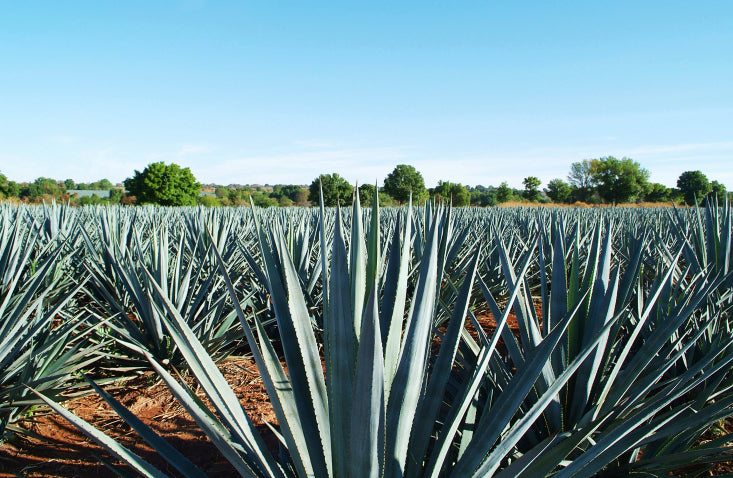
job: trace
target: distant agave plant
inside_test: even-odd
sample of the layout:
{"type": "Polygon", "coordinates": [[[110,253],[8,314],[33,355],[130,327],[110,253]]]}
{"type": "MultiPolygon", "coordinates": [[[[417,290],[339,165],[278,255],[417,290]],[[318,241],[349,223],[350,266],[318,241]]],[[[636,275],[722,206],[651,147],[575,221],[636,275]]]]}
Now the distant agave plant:
{"type": "MultiPolygon", "coordinates": [[[[628,239],[621,253],[614,252],[615,229],[611,219],[599,228],[589,219],[570,228],[559,218],[521,213],[512,229],[505,214],[489,228],[490,248],[470,239],[472,232],[454,226],[450,210],[428,205],[418,218],[410,206],[401,212],[392,232],[388,252],[383,255],[378,205],[375,200],[366,232],[357,195],[353,204],[349,233],[337,209],[332,230],[321,207],[320,234],[323,331],[316,331],[304,284],[285,233],[277,222],[265,229],[255,216],[259,259],[250,258],[272,302],[251,309],[270,308],[277,322],[276,332],[267,331],[257,314],[244,314],[253,298],[243,304],[237,299],[226,262],[217,249],[213,250],[277,417],[276,435],[284,452],[274,457],[181,313],[152,273],[145,273],[158,315],[214,408],[213,412],[164,369],[150,353],[145,354],[180,402],[242,476],[364,476],[373,477],[502,476],[591,476],[601,473],[665,476],[687,462],[704,463],[721,458],[727,436],[704,446],[696,444],[701,433],[714,422],[732,414],[733,392],[730,332],[699,355],[690,355],[710,326],[722,320],[720,309],[708,307],[707,298],[731,277],[727,275],[686,274],[678,252],[655,265],[648,262],[649,238],[628,239]],[[496,321],[496,329],[487,333],[470,310],[476,286],[496,321]],[[520,327],[515,336],[506,325],[511,312],[520,327]],[[463,326],[467,316],[473,323],[478,339],[473,339],[463,326]],[[284,356],[285,369],[272,342],[278,340],[284,356]]],[[[196,467],[101,389],[96,389],[145,440],[186,476],[204,476],[196,467]]],[[[144,476],[164,476],[161,472],[50,400],[48,404],[144,476]]]]}
{"type": "MultiPolygon", "coordinates": [[[[231,351],[230,344],[242,336],[238,330],[236,313],[227,303],[228,295],[210,250],[227,242],[226,232],[221,232],[219,241],[212,240],[207,247],[203,245],[203,236],[192,236],[180,225],[172,220],[155,225],[150,220],[144,229],[137,231],[119,209],[109,209],[99,216],[99,227],[89,227],[91,232],[83,231],[88,258],[84,265],[91,273],[89,294],[97,306],[93,308],[98,315],[111,318],[106,325],[119,344],[137,352],[146,351],[159,361],[169,363],[180,359],[176,345],[167,333],[160,314],[162,305],[156,294],[152,293],[146,283],[150,280],[154,281],[212,355],[221,360],[231,351]]],[[[114,356],[117,361],[138,362],[137,357],[127,357],[119,354],[114,356]]]]}

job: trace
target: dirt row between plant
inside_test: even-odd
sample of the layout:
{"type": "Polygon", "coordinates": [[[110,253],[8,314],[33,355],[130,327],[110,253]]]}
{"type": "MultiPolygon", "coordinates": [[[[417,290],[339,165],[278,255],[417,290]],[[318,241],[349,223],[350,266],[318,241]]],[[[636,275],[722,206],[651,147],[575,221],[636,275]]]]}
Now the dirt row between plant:
{"type": "MultiPolygon", "coordinates": [[[[93,477],[110,476],[111,471],[98,460],[97,455],[114,463],[118,462],[98,445],[57,414],[50,412],[36,414],[17,424],[38,437],[23,436],[0,447],[0,477],[22,476],[29,477],[93,477]]],[[[186,411],[174,398],[167,387],[150,372],[117,386],[107,388],[110,393],[206,473],[211,476],[238,476],[235,470],[213,445],[186,411]]],[[[219,367],[242,404],[249,417],[268,441],[268,445],[276,449],[275,438],[264,422],[276,423],[276,418],[254,362],[247,358],[238,357],[225,360],[219,367]]],[[[121,420],[99,396],[93,394],[73,399],[65,403],[66,408],[103,431],[167,474],[178,476],[177,471],[164,461],[126,424],[121,420]]],[[[198,390],[197,395],[203,399],[203,392],[198,390]]]]}

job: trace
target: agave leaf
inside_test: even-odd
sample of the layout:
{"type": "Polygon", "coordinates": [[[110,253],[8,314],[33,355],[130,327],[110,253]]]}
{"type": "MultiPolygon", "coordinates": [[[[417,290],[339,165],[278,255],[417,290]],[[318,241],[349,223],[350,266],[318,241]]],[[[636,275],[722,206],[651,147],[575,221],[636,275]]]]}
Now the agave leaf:
{"type": "MultiPolygon", "coordinates": [[[[381,274],[380,234],[379,193],[379,188],[375,183],[375,193],[373,197],[373,202],[371,212],[370,225],[367,237],[367,253],[366,276],[366,284],[370,285],[376,283],[381,274]]],[[[358,195],[358,188],[356,188],[358,195]]]]}
{"type": "Polygon", "coordinates": [[[418,404],[419,410],[417,414],[420,418],[413,426],[408,467],[408,475],[414,475],[423,465],[421,461],[427,450],[428,445],[445,393],[446,387],[458,348],[460,335],[468,308],[471,296],[471,292],[476,274],[480,254],[477,248],[472,261],[469,272],[465,278],[446,331],[442,339],[440,350],[428,382],[426,392],[418,404]]]}
{"type": "Polygon", "coordinates": [[[645,470],[649,470],[657,476],[662,473],[669,473],[679,471],[682,467],[690,465],[698,465],[698,469],[702,472],[708,471],[702,465],[719,462],[729,462],[733,448],[730,444],[733,438],[733,434],[725,434],[725,435],[696,446],[689,451],[671,454],[666,454],[659,457],[649,458],[644,456],[642,460],[633,463],[629,466],[631,473],[642,472],[645,470]]]}
{"type": "MultiPolygon", "coordinates": [[[[601,339],[598,346],[581,368],[576,378],[574,391],[569,413],[571,423],[577,423],[585,413],[591,398],[593,388],[600,380],[602,360],[606,352],[609,335],[601,339]]],[[[595,324],[586,326],[585,331],[587,335],[592,329],[594,333],[613,319],[616,309],[616,303],[619,280],[619,274],[616,272],[613,284],[605,293],[602,304],[595,308],[591,316],[595,324]]],[[[599,293],[594,295],[594,300],[601,300],[599,293]]]]}
{"type": "Polygon", "coordinates": [[[549,437],[526,453],[518,460],[503,470],[497,477],[507,478],[513,476],[524,476],[528,477],[539,476],[548,476],[560,466],[565,466],[570,462],[566,458],[585,442],[594,443],[591,437],[596,434],[599,428],[606,425],[609,421],[608,417],[603,418],[583,427],[577,427],[569,432],[562,432],[549,437]]]}
{"type": "Polygon", "coordinates": [[[261,375],[268,375],[268,381],[272,383],[271,387],[276,392],[271,395],[271,402],[276,411],[281,429],[284,434],[283,438],[298,471],[302,474],[309,476],[314,474],[313,465],[309,458],[309,444],[297,411],[296,401],[293,395],[293,391],[287,376],[269,339],[260,320],[255,315],[254,319],[263,353],[261,353],[266,364],[266,370],[260,372],[261,375]]]}
{"type": "Polygon", "coordinates": [[[425,361],[434,312],[438,277],[437,258],[439,221],[437,217],[431,226],[420,268],[420,273],[413,301],[412,320],[408,323],[394,380],[390,391],[387,408],[387,444],[385,462],[385,476],[402,476],[404,472],[410,435],[426,369],[425,361]]]}
{"type": "MultiPolygon", "coordinates": [[[[570,273],[570,277],[567,286],[568,298],[567,303],[569,308],[575,306],[581,294],[580,277],[580,253],[581,243],[579,225],[576,224],[574,236],[570,273]]],[[[568,362],[574,358],[578,352],[575,347],[579,344],[578,337],[580,337],[579,324],[571,324],[568,330],[568,335],[565,355],[568,362]]]]}
{"type": "MultiPolygon", "coordinates": [[[[27,328],[27,321],[35,307],[42,302],[42,297],[52,290],[53,285],[42,288],[47,275],[54,264],[55,259],[60,252],[60,248],[54,252],[52,256],[41,265],[31,277],[20,296],[13,304],[9,313],[5,313],[5,305],[9,303],[11,294],[7,294],[3,307],[0,311],[0,316],[4,319],[0,325],[0,351],[5,351],[8,347],[12,346],[21,330],[27,328]]],[[[20,273],[18,273],[18,280],[20,277],[20,273]]]]}
{"type": "Polygon", "coordinates": [[[347,266],[347,255],[343,235],[340,208],[337,208],[336,222],[332,247],[329,297],[329,308],[324,317],[324,356],[327,378],[330,417],[329,421],[331,428],[335,476],[344,476],[348,474],[349,455],[348,448],[350,441],[352,395],[354,384],[354,372],[357,366],[356,339],[351,303],[351,291],[347,266]]]}
{"type": "Polygon", "coordinates": [[[376,297],[376,279],[372,285],[362,324],[361,337],[356,368],[351,420],[350,475],[376,478],[381,476],[384,463],[385,431],[385,410],[383,354],[376,297]]]}
{"type": "MultiPolygon", "coordinates": [[[[319,176],[319,202],[320,210],[319,219],[320,259],[322,279],[322,290],[326,291],[330,290],[329,283],[328,253],[326,228],[325,219],[325,213],[322,184],[319,176]]],[[[329,310],[328,295],[325,291],[322,295],[323,297],[323,310],[329,310]]]]}
{"type": "MultiPolygon", "coordinates": [[[[260,234],[260,251],[264,261],[268,288],[275,312],[284,353],[301,421],[305,433],[317,434],[308,441],[321,449],[312,451],[311,459],[317,469],[324,465],[330,477],[332,464],[330,429],[328,422],[328,400],[320,358],[307,308],[292,260],[288,254],[281,254],[270,248],[264,235],[260,234]]],[[[284,247],[281,231],[272,232],[272,241],[282,251],[284,247]]]]}
{"type": "MultiPolygon", "coordinates": [[[[542,338],[537,324],[527,316],[526,310],[523,306],[523,300],[520,300],[515,303],[515,311],[519,328],[521,340],[526,350],[530,351],[539,344],[542,338]]],[[[512,263],[511,259],[501,237],[494,231],[497,236],[497,246],[505,279],[510,290],[514,288],[521,281],[518,281],[512,263]]]]}
{"type": "MultiPolygon", "coordinates": [[[[555,240],[553,249],[551,282],[550,301],[550,308],[547,317],[546,331],[552,330],[557,322],[568,312],[569,303],[570,299],[568,289],[567,278],[566,255],[564,243],[560,228],[555,234],[555,240]]],[[[553,366],[556,373],[560,372],[567,361],[566,351],[567,347],[559,347],[553,356],[553,366]]]]}
{"type": "MultiPolygon", "coordinates": [[[[303,407],[309,414],[313,410],[315,421],[320,437],[326,464],[329,470],[332,466],[330,427],[328,423],[328,398],[318,348],[312,328],[310,319],[292,262],[289,256],[280,257],[284,283],[287,287],[286,296],[282,289],[278,290],[279,280],[270,281],[273,287],[271,291],[281,332],[280,336],[282,341],[296,398],[299,402],[299,407],[303,407]],[[288,331],[293,331],[294,336],[286,339],[288,331]],[[291,362],[293,357],[298,357],[297,361],[291,362]],[[287,307],[287,312],[283,313],[283,307],[287,307]],[[287,296],[287,304],[283,303],[287,296]],[[289,341],[295,339],[295,344],[289,341]],[[303,367],[298,366],[302,363],[303,367]]],[[[301,418],[305,412],[301,411],[301,418]]]]}
{"type": "Polygon", "coordinates": [[[384,294],[382,305],[381,325],[385,356],[385,399],[389,398],[392,385],[400,355],[400,346],[402,342],[403,326],[407,293],[408,276],[410,271],[412,210],[410,197],[405,215],[404,226],[404,231],[400,233],[399,222],[395,227],[390,257],[386,274],[384,294]]]}
{"type": "MultiPolygon", "coordinates": [[[[660,440],[660,437],[666,437],[675,436],[682,433],[693,430],[697,433],[693,434],[697,440],[707,426],[731,416],[731,406],[733,406],[733,396],[728,396],[697,411],[691,407],[684,407],[682,411],[685,416],[678,416],[673,422],[667,422],[657,430],[657,434],[639,442],[639,446],[643,445],[647,442],[656,441],[660,440]]],[[[662,449],[665,455],[673,455],[666,450],[662,449]]]]}
{"type": "Polygon", "coordinates": [[[367,250],[364,237],[360,203],[359,202],[358,188],[355,188],[355,197],[352,208],[351,227],[351,238],[349,246],[349,273],[351,292],[351,302],[353,313],[354,330],[358,341],[360,335],[362,314],[367,291],[366,290],[366,281],[367,277],[366,262],[367,250]]]}

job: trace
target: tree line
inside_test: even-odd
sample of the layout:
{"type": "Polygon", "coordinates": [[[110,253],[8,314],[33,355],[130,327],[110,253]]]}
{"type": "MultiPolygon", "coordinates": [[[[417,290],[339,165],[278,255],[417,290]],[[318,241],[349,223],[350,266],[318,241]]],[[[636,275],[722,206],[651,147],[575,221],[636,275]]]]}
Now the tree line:
{"type": "MultiPolygon", "coordinates": [[[[685,171],[678,177],[676,189],[661,184],[649,182],[649,172],[632,159],[608,157],[573,162],[566,180],[558,178],[551,179],[543,190],[541,180],[534,176],[524,177],[522,189],[514,189],[504,182],[497,186],[465,186],[459,183],[440,180],[434,188],[426,188],[422,174],[411,165],[399,164],[385,178],[382,186],[369,184],[357,186],[362,205],[370,204],[377,193],[380,206],[394,206],[406,204],[410,196],[415,204],[424,203],[427,199],[444,200],[456,206],[493,206],[511,201],[539,203],[594,204],[615,204],[641,202],[688,204],[702,204],[714,196],[721,204],[728,194],[724,185],[715,180],[710,181],[701,171],[685,171]]],[[[200,184],[188,168],[159,162],[149,164],[142,172],[135,170],[133,176],[124,180],[124,187],[116,186],[106,179],[91,183],[76,183],[70,179],[62,181],[41,177],[30,183],[15,183],[0,173],[0,199],[14,198],[27,204],[54,200],[74,205],[113,204],[157,204],[167,206],[248,206],[252,203],[259,207],[309,206],[317,203],[322,192],[326,207],[351,203],[355,187],[337,173],[318,175],[307,188],[300,185],[250,186],[216,186],[213,192],[202,193],[200,184]],[[97,190],[106,192],[98,195],[89,193],[97,190]],[[80,196],[80,190],[87,192],[80,196]]]]}
{"type": "Polygon", "coordinates": [[[716,180],[710,181],[700,170],[683,172],[678,178],[676,188],[669,188],[662,184],[649,182],[649,172],[637,162],[629,158],[618,159],[610,156],[605,158],[584,160],[572,164],[567,178],[568,182],[556,178],[549,181],[545,192],[551,201],[568,203],[579,202],[596,204],[601,203],[612,204],[636,202],[672,202],[689,205],[702,204],[709,196],[715,196],[719,202],[724,202],[727,192],[725,186],[716,180]]]}
{"type": "Polygon", "coordinates": [[[31,204],[36,204],[53,200],[76,206],[103,204],[116,204],[123,201],[124,189],[116,186],[107,179],[103,179],[89,183],[77,183],[71,179],[60,181],[45,177],[40,177],[31,182],[16,182],[8,179],[4,174],[0,173],[0,199],[12,199],[31,204]],[[79,194],[82,190],[87,194],[79,194]]]}

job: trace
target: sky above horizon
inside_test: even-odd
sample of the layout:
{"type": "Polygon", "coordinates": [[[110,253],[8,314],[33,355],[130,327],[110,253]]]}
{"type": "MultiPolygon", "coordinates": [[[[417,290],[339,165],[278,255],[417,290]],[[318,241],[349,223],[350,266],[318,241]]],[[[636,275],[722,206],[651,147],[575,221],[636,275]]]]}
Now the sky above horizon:
{"type": "Polygon", "coordinates": [[[565,179],[573,162],[608,156],[633,158],[650,172],[650,180],[674,187],[682,171],[699,170],[733,190],[733,1],[504,2],[467,1],[269,2],[188,0],[104,2],[92,1],[31,1],[6,4],[0,21],[0,171],[13,181],[31,181],[39,176],[87,182],[105,178],[118,183],[152,162],[163,161],[189,167],[200,182],[222,184],[308,184],[321,173],[337,173],[353,183],[380,183],[397,164],[411,164],[422,173],[429,188],[441,180],[471,185],[497,185],[504,181],[519,189],[525,176],[538,176],[544,185],[553,178],[565,179]]]}

